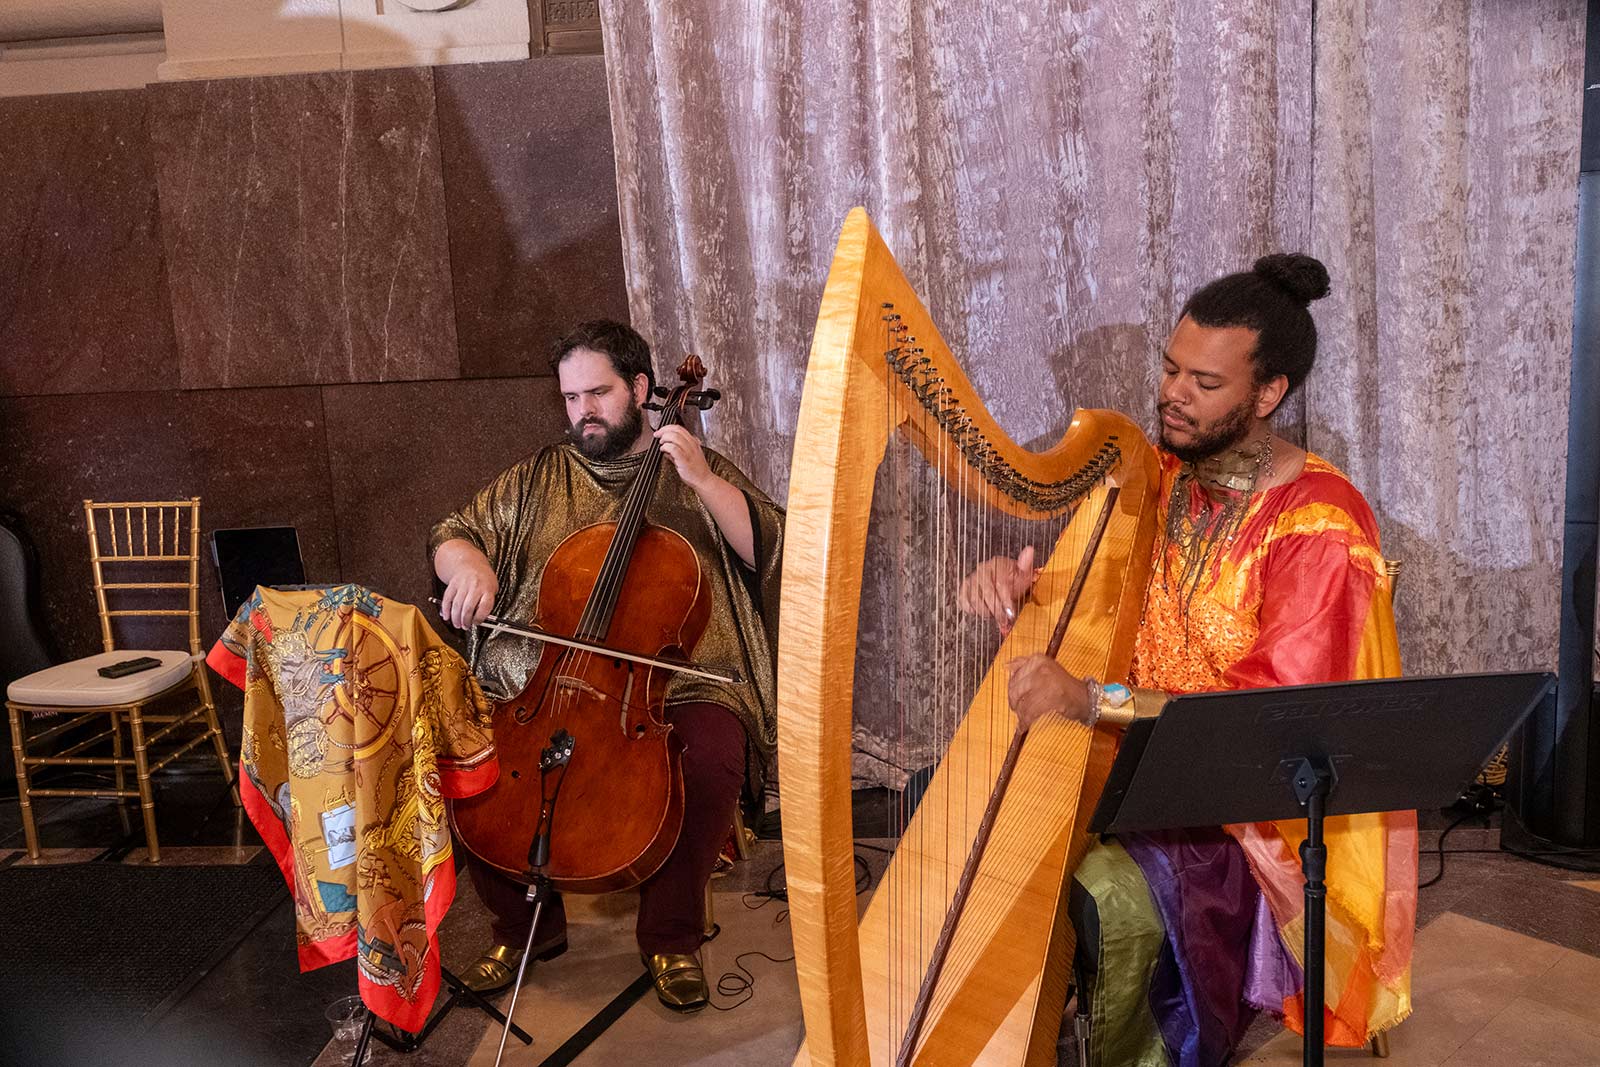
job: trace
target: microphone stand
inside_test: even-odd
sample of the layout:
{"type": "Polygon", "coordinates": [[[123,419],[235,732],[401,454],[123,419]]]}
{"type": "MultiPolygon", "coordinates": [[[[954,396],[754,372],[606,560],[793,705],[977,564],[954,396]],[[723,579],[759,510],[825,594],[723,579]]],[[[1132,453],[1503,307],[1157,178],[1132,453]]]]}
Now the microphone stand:
{"type": "Polygon", "coordinates": [[[505,1013],[505,1023],[495,1061],[495,1067],[500,1067],[511,1028],[515,1008],[542,912],[553,890],[545,869],[549,861],[551,828],[554,808],[564,774],[574,748],[574,739],[568,731],[561,729],[550,737],[550,745],[542,751],[540,763],[542,802],[536,834],[530,847],[528,861],[531,878],[526,899],[534,906],[531,923],[512,989],[512,997],[505,1013]]]}

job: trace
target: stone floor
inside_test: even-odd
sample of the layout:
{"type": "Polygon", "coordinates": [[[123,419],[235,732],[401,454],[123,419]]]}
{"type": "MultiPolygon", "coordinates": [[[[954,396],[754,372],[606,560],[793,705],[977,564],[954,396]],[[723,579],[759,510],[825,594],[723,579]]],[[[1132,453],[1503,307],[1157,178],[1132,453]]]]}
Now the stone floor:
{"type": "MultiPolygon", "coordinates": [[[[1600,876],[1545,866],[1499,851],[1495,827],[1466,825],[1450,834],[1446,875],[1421,894],[1415,973],[1416,1013],[1392,1035],[1394,1067],[1492,1064],[1600,1065],[1600,876]]],[[[650,1062],[746,1067],[788,1063],[802,1033],[784,904],[758,895],[768,885],[781,884],[781,846],[763,840],[751,859],[717,884],[716,915],[723,932],[705,951],[712,981],[726,976],[713,1010],[686,1017],[667,1012],[648,993],[573,1063],[578,1067],[650,1062]],[[734,977],[741,968],[755,983],[746,993],[734,977]]],[[[301,975],[295,963],[292,913],[286,899],[236,948],[150,1026],[168,1055],[161,1064],[330,1065],[349,1062],[350,1047],[330,1043],[323,1008],[354,989],[353,965],[346,963],[301,975]]],[[[535,1066],[636,978],[640,970],[632,939],[633,895],[569,901],[573,947],[564,957],[532,969],[516,1007],[516,1018],[537,1040],[531,1049],[511,1043],[505,1062],[535,1066]]],[[[210,778],[170,783],[159,803],[164,863],[270,863],[253,832],[210,778]]],[[[95,801],[58,801],[45,809],[46,862],[141,862],[142,839],[124,833],[111,806],[95,801]]],[[[378,1045],[369,1063],[420,1066],[492,1063],[500,1034],[483,1013],[460,1007],[441,1024],[422,1049],[406,1057],[378,1045]]],[[[446,967],[464,968],[483,946],[487,926],[466,879],[439,936],[446,967]]],[[[1299,1064],[1298,1040],[1261,1021],[1251,1032],[1242,1061],[1251,1064],[1299,1064]]],[[[0,802],[0,866],[25,861],[15,801],[0,802]]],[[[1438,870],[1432,850],[1444,817],[1425,814],[1423,878],[1438,870]]],[[[869,839],[859,852],[877,873],[883,856],[869,839]]],[[[1367,1053],[1334,1050],[1327,1062],[1366,1061],[1367,1053]]],[[[877,830],[858,814],[858,832],[875,837],[877,830]]]]}
{"type": "MultiPolygon", "coordinates": [[[[1594,994],[1600,989],[1600,960],[1593,955],[1448,911],[1419,931],[1414,958],[1415,1014],[1392,1033],[1389,1067],[1496,1067],[1508,1064],[1536,1064],[1559,1067],[1600,1064],[1600,1006],[1594,994]]],[[[1279,1034],[1244,1062],[1250,1064],[1299,1065],[1302,1061],[1301,1046],[1293,1034],[1279,1034]]],[[[1366,1053],[1351,1050],[1328,1054],[1329,1063],[1371,1059],[1366,1053]]],[[[1600,898],[1587,905],[1600,906],[1600,898]]]]}

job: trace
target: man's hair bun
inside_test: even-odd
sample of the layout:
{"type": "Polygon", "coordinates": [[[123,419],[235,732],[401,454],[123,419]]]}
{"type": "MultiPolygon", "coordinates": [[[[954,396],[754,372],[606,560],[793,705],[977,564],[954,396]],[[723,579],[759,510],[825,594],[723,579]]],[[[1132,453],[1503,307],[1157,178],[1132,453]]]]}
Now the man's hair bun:
{"type": "Polygon", "coordinates": [[[1267,255],[1255,260],[1253,272],[1276,285],[1303,305],[1328,295],[1330,286],[1329,274],[1323,264],[1312,256],[1296,253],[1267,255]]]}

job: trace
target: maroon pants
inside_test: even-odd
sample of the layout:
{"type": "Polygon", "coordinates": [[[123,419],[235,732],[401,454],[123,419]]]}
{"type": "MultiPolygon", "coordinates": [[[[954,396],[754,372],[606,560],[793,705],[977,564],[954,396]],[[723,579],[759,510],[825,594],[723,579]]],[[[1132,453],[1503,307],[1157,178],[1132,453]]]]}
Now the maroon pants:
{"type": "MultiPolygon", "coordinates": [[[[745,775],[745,732],[739,719],[727,709],[711,702],[668,705],[664,714],[684,743],[681,762],[684,781],[684,818],[679,840],[661,868],[640,886],[640,904],[636,933],[639,948],[646,954],[696,952],[703,938],[704,893],[720,849],[726,840],[745,775]]],[[[463,850],[473,885],[492,916],[491,929],[496,942],[520,947],[526,941],[533,910],[526,900],[527,887],[463,850]]],[[[549,943],[565,930],[565,913],[558,893],[545,908],[534,945],[549,943]]]]}

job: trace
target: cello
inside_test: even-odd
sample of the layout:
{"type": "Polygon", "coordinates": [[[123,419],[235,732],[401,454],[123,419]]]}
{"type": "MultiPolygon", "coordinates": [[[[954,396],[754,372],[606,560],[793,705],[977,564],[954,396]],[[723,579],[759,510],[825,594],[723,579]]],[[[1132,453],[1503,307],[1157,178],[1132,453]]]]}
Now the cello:
{"type": "MultiPolygon", "coordinates": [[[[591,524],[568,535],[552,553],[541,575],[534,629],[511,627],[490,616],[489,628],[547,640],[534,671],[520,693],[496,705],[491,720],[501,774],[493,788],[450,804],[451,823],[460,842],[479,858],[526,884],[538,873],[556,890],[604,894],[636,886],[660,868],[677,841],[683,817],[682,745],[662,716],[671,673],[684,669],[707,624],[713,604],[695,549],[678,532],[644,521],[662,464],[660,441],[652,440],[615,520],[591,524]],[[536,860],[532,846],[539,831],[548,831],[547,846],[536,860]]],[[[669,392],[658,387],[660,426],[680,424],[686,407],[706,410],[721,397],[715,390],[698,390],[706,368],[691,354],[678,369],[680,384],[669,392]]]]}

